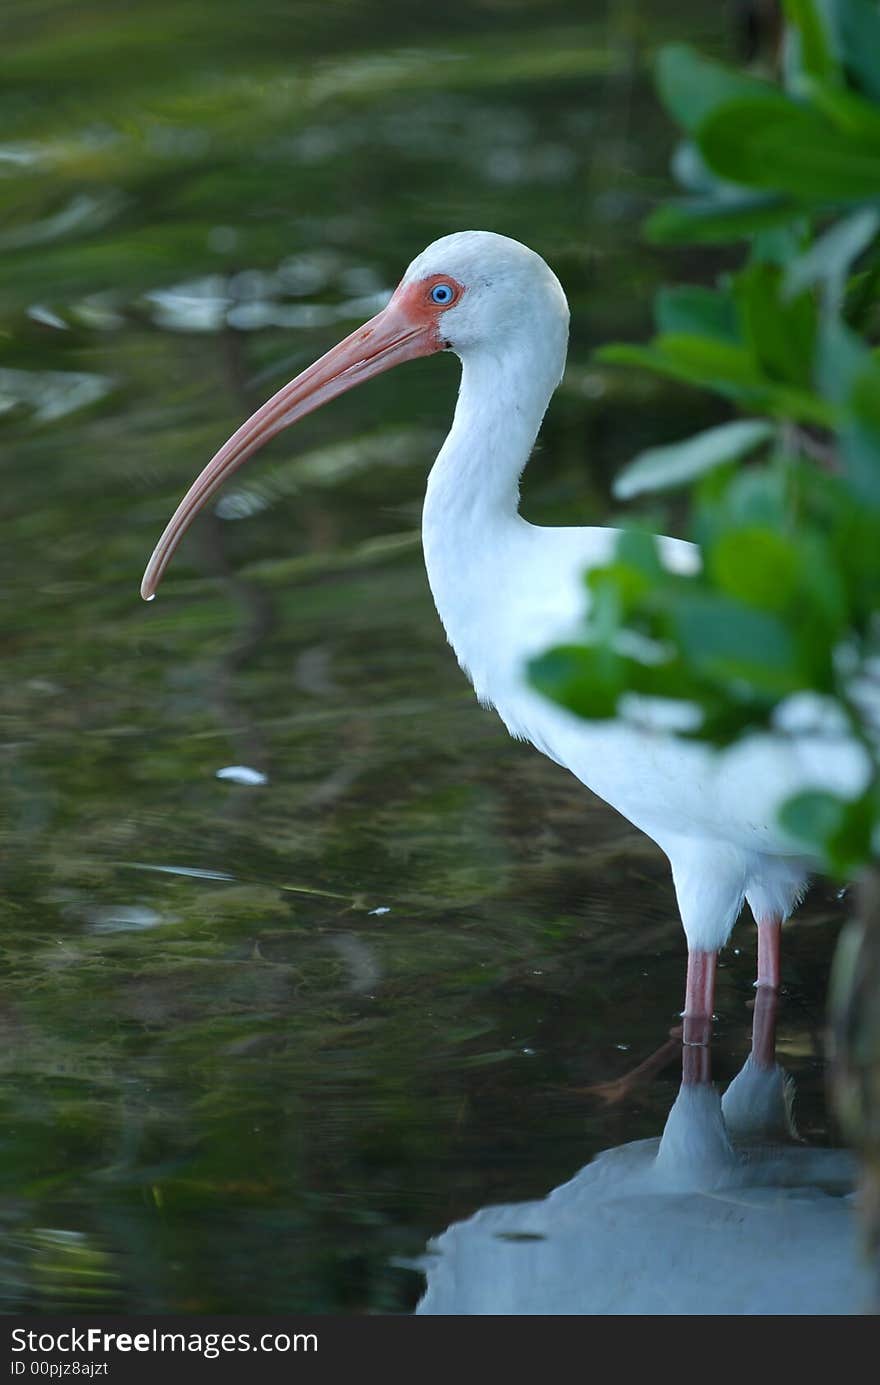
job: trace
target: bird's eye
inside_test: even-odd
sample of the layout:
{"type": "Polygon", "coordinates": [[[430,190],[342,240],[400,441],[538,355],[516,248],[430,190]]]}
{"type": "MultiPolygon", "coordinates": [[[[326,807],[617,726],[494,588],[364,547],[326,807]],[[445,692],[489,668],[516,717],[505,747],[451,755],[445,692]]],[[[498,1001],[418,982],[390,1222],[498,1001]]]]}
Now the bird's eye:
{"type": "Polygon", "coordinates": [[[438,305],[445,306],[452,302],[454,295],[454,291],[451,285],[444,283],[438,283],[431,289],[430,296],[431,300],[438,305]]]}

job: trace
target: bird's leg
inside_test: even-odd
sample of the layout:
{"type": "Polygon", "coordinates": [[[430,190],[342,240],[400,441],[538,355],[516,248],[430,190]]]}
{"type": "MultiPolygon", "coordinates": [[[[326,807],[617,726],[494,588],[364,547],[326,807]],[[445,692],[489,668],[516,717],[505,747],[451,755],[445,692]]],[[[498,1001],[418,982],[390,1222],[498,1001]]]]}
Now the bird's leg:
{"type": "Polygon", "coordinates": [[[776,1064],[776,1028],[778,1005],[778,991],[767,985],[759,985],[756,991],[753,1016],[751,1056],[757,1067],[772,1070],[776,1064]]]}
{"type": "Polygon", "coordinates": [[[777,915],[771,915],[757,920],[758,941],[757,960],[757,979],[755,985],[759,988],[768,988],[778,992],[780,981],[780,964],[781,918],[777,915]]]}
{"type": "Polygon", "coordinates": [[[692,949],[688,954],[685,1006],[682,1013],[683,1023],[682,1042],[686,1045],[704,1046],[710,1042],[714,999],[717,952],[692,949]]]}
{"type": "Polygon", "coordinates": [[[708,1084],[711,1080],[711,1049],[708,1043],[696,1043],[692,1041],[683,1043],[681,1050],[682,1068],[682,1084],[692,1086],[708,1084]]]}
{"type": "Polygon", "coordinates": [[[698,1085],[710,1082],[709,1047],[713,1012],[717,951],[689,950],[685,1002],[681,1025],[670,1031],[668,1041],[636,1067],[615,1080],[592,1085],[584,1090],[613,1105],[630,1096],[634,1089],[663,1068],[681,1051],[683,1080],[687,1084],[698,1085]]]}

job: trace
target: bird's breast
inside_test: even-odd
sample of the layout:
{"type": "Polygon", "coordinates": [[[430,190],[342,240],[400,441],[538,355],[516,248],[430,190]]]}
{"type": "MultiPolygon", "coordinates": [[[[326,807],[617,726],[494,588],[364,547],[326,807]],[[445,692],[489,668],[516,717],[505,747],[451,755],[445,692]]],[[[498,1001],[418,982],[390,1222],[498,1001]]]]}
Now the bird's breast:
{"type": "Polygon", "coordinates": [[[535,745],[664,847],[676,836],[723,841],[754,851],[788,854],[797,846],[779,830],[778,812],[783,800],[807,788],[828,786],[848,798],[859,791],[865,772],[858,748],[834,739],[819,750],[792,738],[757,733],[723,755],[703,743],[680,739],[661,726],[620,718],[586,722],[536,692],[528,682],[526,664],[531,657],[578,634],[585,608],[584,570],[606,559],[615,539],[610,530],[538,530],[518,519],[493,534],[473,530],[466,542],[449,542],[448,535],[425,535],[425,554],[430,586],[447,636],[481,703],[496,710],[512,736],[535,745]]]}

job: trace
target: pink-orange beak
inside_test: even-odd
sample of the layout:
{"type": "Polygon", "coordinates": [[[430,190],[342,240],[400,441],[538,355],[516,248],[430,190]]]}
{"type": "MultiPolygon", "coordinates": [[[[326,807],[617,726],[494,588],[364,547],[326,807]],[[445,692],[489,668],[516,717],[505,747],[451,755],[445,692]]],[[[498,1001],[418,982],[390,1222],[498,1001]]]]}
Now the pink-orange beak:
{"type": "Polygon", "coordinates": [[[241,426],[210,461],[184,496],[162,535],[150,559],[140,586],[143,599],[152,600],[164,573],[191,521],[231,474],[272,437],[338,395],[404,361],[443,350],[436,313],[428,308],[420,284],[411,284],[398,289],[385,309],[351,334],[274,395],[241,426]]]}

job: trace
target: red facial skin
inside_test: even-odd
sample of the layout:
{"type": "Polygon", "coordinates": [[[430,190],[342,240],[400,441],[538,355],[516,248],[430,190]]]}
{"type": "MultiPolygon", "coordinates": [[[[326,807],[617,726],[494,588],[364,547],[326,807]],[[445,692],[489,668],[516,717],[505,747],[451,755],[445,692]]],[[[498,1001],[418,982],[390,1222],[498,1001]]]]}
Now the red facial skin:
{"type": "Polygon", "coordinates": [[[209,462],[183,498],[155,548],[142,580],[141,594],[145,600],[151,600],[176,549],[194,517],[231,474],[272,437],[334,397],[404,361],[439,352],[448,346],[441,327],[443,314],[458,303],[466,289],[452,277],[435,274],[408,284],[400,285],[385,308],[285,386],[240,427],[209,462]],[[431,299],[431,291],[437,283],[447,284],[454,290],[450,303],[438,304],[431,299]]]}
{"type": "MultiPolygon", "coordinates": [[[[435,343],[434,351],[446,349],[448,345],[442,334],[442,316],[459,302],[465,290],[461,284],[450,276],[438,273],[404,286],[399,286],[390,301],[388,308],[397,302],[413,323],[421,323],[435,343]],[[453,298],[447,303],[437,304],[431,298],[432,289],[439,284],[448,285],[453,291],[453,298]]],[[[373,324],[380,319],[374,317],[373,324]]]]}

